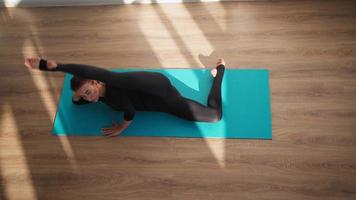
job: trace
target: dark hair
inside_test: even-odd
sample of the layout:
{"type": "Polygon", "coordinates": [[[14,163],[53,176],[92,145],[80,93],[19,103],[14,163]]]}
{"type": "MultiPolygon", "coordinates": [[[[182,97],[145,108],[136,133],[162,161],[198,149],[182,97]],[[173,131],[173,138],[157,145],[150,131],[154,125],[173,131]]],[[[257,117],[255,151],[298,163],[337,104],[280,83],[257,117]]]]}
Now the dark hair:
{"type": "Polygon", "coordinates": [[[73,76],[73,78],[71,80],[71,90],[75,91],[85,84],[87,82],[91,80],[84,78],[82,78],[77,76],[73,76]]]}

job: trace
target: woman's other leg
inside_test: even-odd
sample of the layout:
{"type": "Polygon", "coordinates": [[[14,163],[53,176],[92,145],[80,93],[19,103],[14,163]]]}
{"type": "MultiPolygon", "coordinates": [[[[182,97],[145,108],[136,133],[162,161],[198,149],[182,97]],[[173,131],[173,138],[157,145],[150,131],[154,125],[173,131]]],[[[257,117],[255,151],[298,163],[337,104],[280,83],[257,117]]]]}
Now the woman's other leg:
{"type": "Polygon", "coordinates": [[[179,117],[192,121],[211,122],[216,122],[220,120],[222,116],[222,107],[221,90],[221,86],[224,73],[224,66],[220,64],[217,68],[218,71],[216,76],[214,79],[213,84],[208,97],[208,107],[194,100],[183,97],[176,88],[172,85],[170,97],[167,100],[168,112],[179,117]]]}
{"type": "Polygon", "coordinates": [[[216,67],[217,71],[217,74],[213,81],[213,83],[210,92],[208,96],[208,101],[207,103],[209,107],[216,109],[221,113],[222,113],[222,102],[221,91],[221,87],[223,79],[225,68],[226,67],[222,64],[220,64],[220,65],[216,67]]]}

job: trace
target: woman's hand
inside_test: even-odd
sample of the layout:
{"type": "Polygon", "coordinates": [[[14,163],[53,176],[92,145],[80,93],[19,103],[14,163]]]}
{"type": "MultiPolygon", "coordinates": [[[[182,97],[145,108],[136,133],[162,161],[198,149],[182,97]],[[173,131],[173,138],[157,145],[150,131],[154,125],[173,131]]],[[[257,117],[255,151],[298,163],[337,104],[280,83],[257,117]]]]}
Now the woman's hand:
{"type": "MultiPolygon", "coordinates": [[[[41,58],[39,57],[28,57],[30,58],[25,58],[25,63],[24,61],[25,66],[32,70],[38,70],[39,68],[39,63],[41,58]]],[[[47,60],[47,66],[46,66],[48,70],[55,69],[57,67],[57,63],[55,61],[51,60],[47,60]]]]}
{"type": "Polygon", "coordinates": [[[109,137],[113,137],[118,135],[126,128],[123,123],[121,124],[117,123],[114,121],[113,120],[113,125],[112,127],[104,128],[101,129],[104,135],[109,137]]]}

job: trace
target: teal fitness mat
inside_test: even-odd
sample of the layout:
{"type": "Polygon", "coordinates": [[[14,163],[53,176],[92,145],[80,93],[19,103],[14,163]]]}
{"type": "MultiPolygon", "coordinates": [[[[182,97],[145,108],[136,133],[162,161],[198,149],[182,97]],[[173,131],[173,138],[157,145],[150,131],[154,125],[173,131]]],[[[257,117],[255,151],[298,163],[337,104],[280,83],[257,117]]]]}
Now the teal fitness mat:
{"type": "MultiPolygon", "coordinates": [[[[180,137],[221,138],[272,139],[272,133],[270,103],[269,80],[269,74],[267,69],[226,69],[222,86],[223,114],[222,120],[216,123],[198,122],[193,122],[182,119],[166,113],[142,111],[137,111],[133,121],[127,129],[122,132],[120,136],[139,136],[180,137]]],[[[71,74],[66,74],[61,96],[56,115],[53,127],[53,134],[58,135],[67,135],[98,136],[102,135],[101,128],[106,127],[111,127],[112,120],[119,122],[123,120],[123,113],[112,109],[108,106],[100,102],[83,105],[77,105],[73,104],[71,99],[73,94],[70,88],[70,84],[71,74]]],[[[169,78],[174,86],[180,91],[183,96],[193,99],[205,105],[207,104],[207,99],[212,83],[213,78],[210,73],[210,69],[115,69],[114,72],[141,71],[151,71],[163,73],[169,78]]]]}

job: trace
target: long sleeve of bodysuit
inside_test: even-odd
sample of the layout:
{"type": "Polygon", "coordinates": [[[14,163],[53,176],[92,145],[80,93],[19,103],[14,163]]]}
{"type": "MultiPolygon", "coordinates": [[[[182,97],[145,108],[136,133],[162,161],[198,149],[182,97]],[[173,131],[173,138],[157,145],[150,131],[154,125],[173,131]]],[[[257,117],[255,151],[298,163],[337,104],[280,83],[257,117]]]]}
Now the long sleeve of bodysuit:
{"type": "Polygon", "coordinates": [[[81,105],[90,103],[92,102],[87,101],[82,98],[79,99],[81,100],[75,101],[72,99],[72,103],[79,105],[81,105]]]}
{"type": "Polygon", "coordinates": [[[124,120],[129,121],[133,120],[135,113],[135,108],[133,104],[131,102],[128,96],[126,95],[122,95],[121,98],[121,102],[124,114],[124,120]]]}

